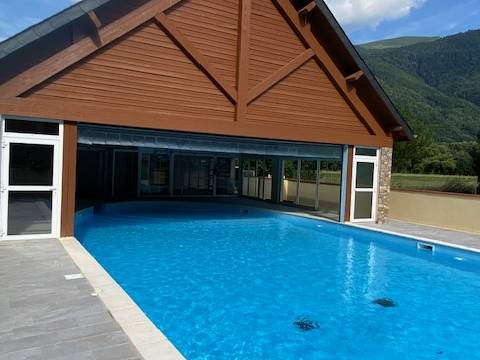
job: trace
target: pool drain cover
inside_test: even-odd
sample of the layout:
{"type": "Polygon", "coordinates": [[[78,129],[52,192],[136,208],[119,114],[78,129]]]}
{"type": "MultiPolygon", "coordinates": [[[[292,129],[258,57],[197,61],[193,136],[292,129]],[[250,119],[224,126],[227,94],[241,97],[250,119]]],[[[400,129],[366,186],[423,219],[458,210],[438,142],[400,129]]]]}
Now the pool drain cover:
{"type": "Polygon", "coordinates": [[[374,304],[379,305],[385,308],[395,307],[396,306],[395,302],[391,299],[387,298],[380,298],[373,301],[371,302],[374,304]]]}
{"type": "Polygon", "coordinates": [[[314,330],[319,328],[319,326],[318,322],[304,317],[300,317],[295,320],[293,324],[300,330],[304,332],[314,330]]]}

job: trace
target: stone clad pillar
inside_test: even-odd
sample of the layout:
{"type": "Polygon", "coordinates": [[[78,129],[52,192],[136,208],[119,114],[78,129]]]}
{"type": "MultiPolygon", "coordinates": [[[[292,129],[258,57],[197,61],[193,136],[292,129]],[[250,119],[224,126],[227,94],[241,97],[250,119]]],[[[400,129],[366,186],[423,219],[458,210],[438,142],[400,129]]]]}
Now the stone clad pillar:
{"type": "Polygon", "coordinates": [[[384,224],[388,215],[389,207],[390,194],[391,176],[392,165],[393,149],[385,147],[380,149],[379,174],[378,194],[377,209],[377,223],[384,224]]]}
{"type": "Polygon", "coordinates": [[[380,152],[379,173],[378,190],[377,213],[377,223],[381,224],[385,223],[388,213],[390,202],[390,184],[392,180],[392,166],[393,148],[380,148],[380,152]]]}

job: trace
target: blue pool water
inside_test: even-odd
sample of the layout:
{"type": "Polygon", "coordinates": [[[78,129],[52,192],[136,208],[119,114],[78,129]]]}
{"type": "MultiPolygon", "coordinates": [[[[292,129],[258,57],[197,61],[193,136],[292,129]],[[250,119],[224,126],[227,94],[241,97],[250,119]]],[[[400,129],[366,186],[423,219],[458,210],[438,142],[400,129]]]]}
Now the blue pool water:
{"type": "Polygon", "coordinates": [[[86,213],[77,217],[77,237],[87,249],[128,293],[187,359],[480,359],[480,258],[475,254],[437,246],[434,253],[418,249],[414,241],[322,221],[307,219],[259,209],[225,205],[165,202],[111,205],[92,214],[86,213]],[[384,307],[372,301],[389,298],[396,306],[384,307]]]}

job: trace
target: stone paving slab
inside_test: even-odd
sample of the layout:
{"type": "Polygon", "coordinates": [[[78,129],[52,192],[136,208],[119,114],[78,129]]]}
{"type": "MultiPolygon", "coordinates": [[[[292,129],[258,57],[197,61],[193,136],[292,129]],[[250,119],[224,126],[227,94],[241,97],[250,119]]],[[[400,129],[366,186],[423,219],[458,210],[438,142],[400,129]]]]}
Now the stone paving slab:
{"type": "Polygon", "coordinates": [[[29,359],[68,360],[80,359],[85,360],[141,360],[141,356],[118,324],[112,317],[100,299],[91,295],[95,291],[85,278],[70,280],[65,280],[65,275],[81,273],[57,239],[44,240],[12,241],[0,242],[0,360],[25,360],[29,359]]]}
{"type": "Polygon", "coordinates": [[[396,220],[388,219],[385,224],[368,224],[360,223],[361,226],[380,230],[382,230],[399,233],[407,235],[429,239],[443,242],[448,244],[466,247],[472,249],[480,250],[480,235],[443,229],[435,227],[404,222],[396,220]]]}

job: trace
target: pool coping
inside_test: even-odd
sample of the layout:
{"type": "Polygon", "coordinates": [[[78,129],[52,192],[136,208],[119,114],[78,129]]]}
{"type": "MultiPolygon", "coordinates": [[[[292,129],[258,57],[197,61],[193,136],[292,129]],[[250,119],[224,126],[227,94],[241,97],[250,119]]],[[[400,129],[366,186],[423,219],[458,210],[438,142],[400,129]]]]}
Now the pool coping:
{"type": "Polygon", "coordinates": [[[94,296],[98,296],[105,305],[110,314],[117,322],[143,358],[145,360],[185,360],[185,358],[123,289],[82,245],[76,238],[72,237],[61,238],[60,242],[83,274],[95,290],[94,296]]]}
{"type": "Polygon", "coordinates": [[[295,216],[300,217],[323,221],[338,225],[361,229],[396,236],[412,241],[417,241],[425,242],[450,248],[480,254],[480,249],[443,241],[424,237],[387,230],[378,228],[374,228],[364,224],[365,223],[353,223],[351,222],[341,223],[325,218],[318,217],[307,213],[290,212],[284,211],[279,211],[287,215],[295,216]]]}

